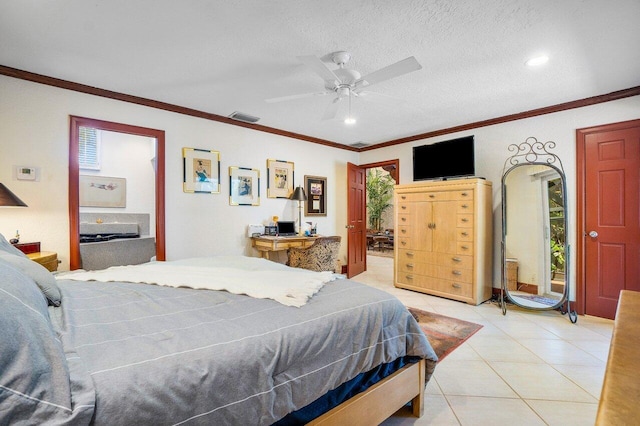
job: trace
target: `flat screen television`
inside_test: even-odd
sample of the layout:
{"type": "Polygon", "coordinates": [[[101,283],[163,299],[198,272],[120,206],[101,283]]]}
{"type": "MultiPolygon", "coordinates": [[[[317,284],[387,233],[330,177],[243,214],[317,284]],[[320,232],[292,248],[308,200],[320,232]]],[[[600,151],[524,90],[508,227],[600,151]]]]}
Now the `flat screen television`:
{"type": "Polygon", "coordinates": [[[474,136],[460,138],[436,143],[428,145],[417,146],[413,148],[413,181],[446,179],[458,177],[475,176],[474,148],[474,136]]]}

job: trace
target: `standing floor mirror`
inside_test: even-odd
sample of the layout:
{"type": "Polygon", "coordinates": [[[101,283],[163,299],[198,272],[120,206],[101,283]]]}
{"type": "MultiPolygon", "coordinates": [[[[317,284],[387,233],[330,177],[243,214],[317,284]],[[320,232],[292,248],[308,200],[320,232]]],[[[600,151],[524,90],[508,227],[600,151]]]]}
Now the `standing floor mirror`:
{"type": "Polygon", "coordinates": [[[502,312],[506,315],[508,301],[521,308],[536,310],[559,310],[564,316],[567,312],[572,323],[577,322],[577,313],[570,308],[570,248],[567,242],[567,202],[566,179],[560,158],[549,151],[557,145],[553,141],[541,142],[530,136],[523,143],[510,145],[508,149],[512,154],[505,162],[502,178],[502,286],[500,301],[502,312]]]}

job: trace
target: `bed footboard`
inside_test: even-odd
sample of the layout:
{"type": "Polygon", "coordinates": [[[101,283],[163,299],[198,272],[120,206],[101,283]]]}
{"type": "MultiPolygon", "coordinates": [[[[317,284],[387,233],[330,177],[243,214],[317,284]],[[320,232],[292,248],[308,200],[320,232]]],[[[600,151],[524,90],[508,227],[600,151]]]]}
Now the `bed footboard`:
{"type": "Polygon", "coordinates": [[[401,408],[408,402],[412,402],[413,414],[417,417],[422,416],[424,410],[425,368],[426,364],[424,358],[418,362],[404,367],[363,392],[355,396],[309,423],[314,426],[351,425],[357,425],[368,426],[374,424],[379,424],[401,408]]]}

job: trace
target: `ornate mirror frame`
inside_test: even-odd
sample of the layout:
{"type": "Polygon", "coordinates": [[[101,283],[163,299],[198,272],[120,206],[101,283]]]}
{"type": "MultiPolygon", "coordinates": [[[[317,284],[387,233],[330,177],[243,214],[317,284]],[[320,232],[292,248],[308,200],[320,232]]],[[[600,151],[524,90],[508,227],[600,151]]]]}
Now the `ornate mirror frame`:
{"type": "MultiPolygon", "coordinates": [[[[536,310],[559,310],[563,315],[569,312],[569,319],[574,324],[577,320],[576,310],[571,310],[569,297],[571,284],[570,275],[570,247],[565,236],[562,249],[565,258],[564,287],[560,297],[554,304],[555,299],[551,299],[551,304],[534,303],[528,304],[523,303],[524,299],[514,294],[510,294],[509,280],[514,278],[509,276],[509,264],[512,260],[508,258],[507,247],[507,208],[508,204],[507,193],[507,177],[517,169],[526,166],[539,166],[541,171],[546,168],[560,176],[564,214],[563,219],[564,232],[567,232],[567,200],[566,179],[562,162],[558,156],[549,151],[557,146],[554,141],[540,142],[534,137],[528,137],[524,142],[509,145],[508,150],[513,154],[506,159],[503,169],[501,185],[502,195],[502,240],[501,244],[502,266],[502,279],[500,297],[500,304],[503,315],[506,315],[508,301],[521,308],[536,310]]],[[[546,274],[542,279],[546,281],[546,274]]]]}

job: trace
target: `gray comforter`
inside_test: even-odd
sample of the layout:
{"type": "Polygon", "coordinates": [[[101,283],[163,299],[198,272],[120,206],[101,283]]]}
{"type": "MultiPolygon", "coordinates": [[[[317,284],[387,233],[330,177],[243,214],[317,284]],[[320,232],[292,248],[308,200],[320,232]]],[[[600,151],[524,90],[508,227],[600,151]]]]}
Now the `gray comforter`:
{"type": "Polygon", "coordinates": [[[2,346],[0,355],[10,363],[0,368],[0,422],[41,421],[51,424],[159,425],[164,424],[267,425],[308,404],[340,384],[373,367],[405,355],[427,358],[427,376],[431,375],[436,357],[426,338],[413,318],[396,298],[386,293],[350,280],[338,280],[328,283],[302,308],[288,307],[269,299],[258,299],[221,291],[181,289],[144,284],[88,282],[57,280],[63,301],[59,307],[46,306],[34,283],[18,276],[16,270],[5,267],[1,283],[3,314],[0,318],[9,339],[22,339],[21,346],[2,346]],[[29,351],[21,350],[22,345],[29,345],[29,351]]]}

